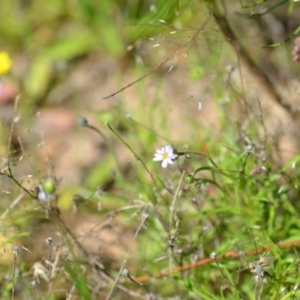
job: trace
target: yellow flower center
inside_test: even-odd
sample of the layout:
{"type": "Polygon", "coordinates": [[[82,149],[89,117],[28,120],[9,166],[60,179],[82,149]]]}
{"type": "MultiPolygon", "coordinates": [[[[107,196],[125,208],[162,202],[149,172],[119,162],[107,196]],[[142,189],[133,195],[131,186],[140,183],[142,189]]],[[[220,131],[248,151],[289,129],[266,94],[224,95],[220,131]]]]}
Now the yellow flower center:
{"type": "Polygon", "coordinates": [[[167,159],[168,157],[168,153],[163,153],[162,155],[163,159],[167,159]]]}

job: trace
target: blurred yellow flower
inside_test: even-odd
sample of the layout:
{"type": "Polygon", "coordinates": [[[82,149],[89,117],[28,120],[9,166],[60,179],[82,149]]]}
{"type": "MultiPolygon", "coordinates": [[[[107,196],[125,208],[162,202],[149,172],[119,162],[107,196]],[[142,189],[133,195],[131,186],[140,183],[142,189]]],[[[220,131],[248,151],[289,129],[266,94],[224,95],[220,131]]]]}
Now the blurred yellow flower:
{"type": "Polygon", "coordinates": [[[0,52],[0,75],[5,73],[9,72],[10,68],[11,70],[12,62],[9,56],[6,52],[0,52]]]}

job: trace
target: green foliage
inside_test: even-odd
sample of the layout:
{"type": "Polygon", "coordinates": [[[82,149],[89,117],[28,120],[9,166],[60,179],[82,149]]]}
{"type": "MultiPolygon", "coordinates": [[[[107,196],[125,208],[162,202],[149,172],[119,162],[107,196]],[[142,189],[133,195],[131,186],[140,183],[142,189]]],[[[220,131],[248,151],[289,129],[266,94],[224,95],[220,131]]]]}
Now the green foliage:
{"type": "MultiPolygon", "coordinates": [[[[299,34],[299,24],[280,42],[270,43],[268,55],[261,48],[268,32],[260,32],[262,21],[267,15],[276,20],[279,6],[290,13],[297,12],[295,1],[246,1],[238,6],[232,2],[173,0],[144,1],[96,0],[61,1],[2,1],[3,17],[0,21],[1,47],[11,53],[15,70],[3,80],[18,82],[18,92],[21,96],[20,106],[1,115],[1,160],[0,168],[2,196],[0,217],[1,225],[0,250],[3,254],[0,293],[4,298],[25,299],[58,299],[73,295],[86,299],[104,299],[111,293],[111,299],[136,299],[151,296],[162,299],[294,299],[298,297],[300,222],[298,217],[300,208],[299,197],[300,156],[296,145],[292,153],[285,150],[286,142],[281,140],[289,126],[299,128],[299,122],[293,111],[284,118],[272,105],[280,106],[280,102],[271,102],[249,73],[238,46],[242,40],[263,71],[265,65],[274,72],[292,65],[280,52],[291,38],[299,34]],[[166,145],[172,145],[178,155],[165,169],[152,160],[154,151],[166,145]],[[237,41],[231,41],[213,17],[224,17],[237,33],[237,41]],[[111,88],[111,93],[139,78],[143,79],[105,100],[101,100],[111,88]],[[38,186],[43,187],[50,199],[39,201],[36,196],[38,186]],[[16,246],[21,250],[17,255],[11,247],[16,246]],[[63,117],[54,109],[64,109],[63,117]],[[272,66],[272,57],[277,55],[276,64],[272,66]],[[52,124],[47,117],[47,111],[52,117],[52,124]]],[[[286,95],[294,91],[278,79],[277,83],[286,95]]],[[[298,141],[296,130],[292,139],[298,141]]]]}
{"type": "Polygon", "coordinates": [[[91,299],[91,295],[84,275],[80,265],[76,264],[71,267],[71,265],[66,262],[63,263],[63,264],[66,271],[68,273],[76,287],[76,289],[81,299],[86,300],[87,300],[91,299]]]}

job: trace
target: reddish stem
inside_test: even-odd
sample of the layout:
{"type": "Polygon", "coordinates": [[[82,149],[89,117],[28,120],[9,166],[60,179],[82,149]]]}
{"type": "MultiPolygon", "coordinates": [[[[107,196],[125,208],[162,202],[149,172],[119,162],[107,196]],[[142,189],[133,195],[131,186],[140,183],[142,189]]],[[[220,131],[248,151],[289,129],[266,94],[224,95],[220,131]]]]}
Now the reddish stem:
{"type": "MultiPolygon", "coordinates": [[[[203,258],[205,259],[201,259],[194,263],[189,264],[172,269],[171,271],[167,271],[156,274],[152,276],[148,275],[138,277],[134,279],[135,281],[140,283],[148,281],[154,278],[161,278],[168,275],[192,269],[198,266],[205,265],[215,260],[212,258],[203,258]]],[[[252,255],[260,253],[271,250],[273,246],[266,246],[268,247],[263,247],[256,250],[256,249],[246,252],[247,255],[252,255]]],[[[219,256],[218,259],[227,258],[238,258],[242,255],[238,252],[236,252],[230,251],[223,255],[224,256],[219,256]]],[[[300,240],[296,240],[296,241],[287,242],[285,243],[281,243],[277,245],[280,248],[284,248],[293,246],[300,245],[300,240]]]]}

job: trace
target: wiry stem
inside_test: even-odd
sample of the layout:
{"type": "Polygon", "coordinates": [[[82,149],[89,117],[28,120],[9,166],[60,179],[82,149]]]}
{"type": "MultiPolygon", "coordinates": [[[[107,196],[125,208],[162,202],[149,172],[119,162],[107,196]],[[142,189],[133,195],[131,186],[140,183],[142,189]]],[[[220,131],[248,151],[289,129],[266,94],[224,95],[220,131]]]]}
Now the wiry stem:
{"type": "MultiPolygon", "coordinates": [[[[175,204],[178,197],[179,192],[185,173],[185,171],[183,171],[177,187],[170,209],[169,226],[169,238],[172,243],[172,244],[169,245],[169,250],[172,250],[174,245],[173,244],[173,240],[175,240],[175,234],[174,223],[173,219],[175,208],[175,204]]],[[[170,271],[173,269],[172,256],[172,252],[170,251],[171,253],[169,253],[169,265],[170,271]]]]}
{"type": "MultiPolygon", "coordinates": [[[[147,217],[146,216],[142,216],[142,220],[137,230],[136,231],[131,243],[124,259],[117,276],[109,293],[106,298],[106,300],[109,300],[115,288],[127,262],[129,255],[133,247],[135,241],[138,235],[138,234],[145,222],[147,217]]],[[[133,279],[135,283],[136,282],[137,284],[137,281],[133,279]]]]}

